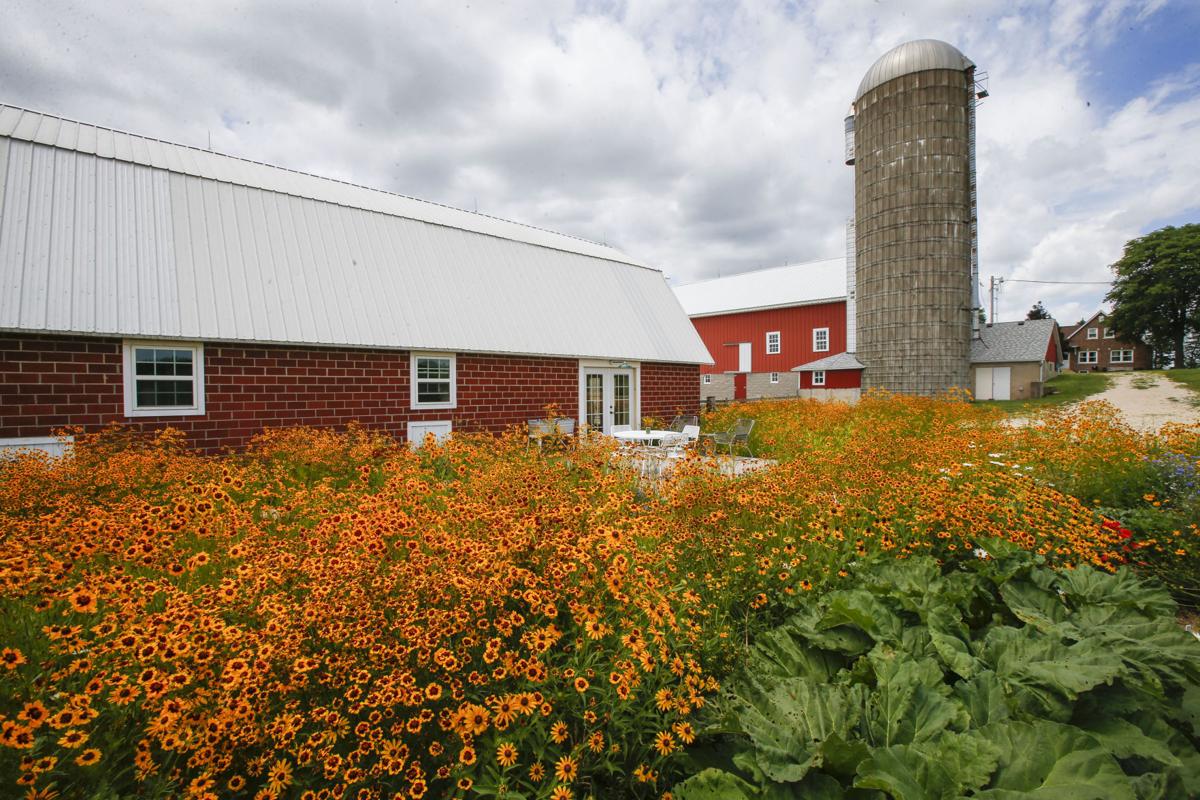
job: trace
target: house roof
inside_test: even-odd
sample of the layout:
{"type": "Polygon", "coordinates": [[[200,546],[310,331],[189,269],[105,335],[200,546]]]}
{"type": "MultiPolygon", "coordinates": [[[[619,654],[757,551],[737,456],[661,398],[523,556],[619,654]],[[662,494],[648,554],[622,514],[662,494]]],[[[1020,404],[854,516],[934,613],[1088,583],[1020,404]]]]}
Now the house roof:
{"type": "Polygon", "coordinates": [[[689,318],[845,300],[847,280],[845,257],[839,257],[797,264],[751,271],[674,287],[675,293],[689,318]]]}
{"type": "Polygon", "coordinates": [[[858,361],[853,353],[844,352],[818,359],[793,368],[791,371],[798,372],[827,371],[865,369],[864,365],[858,361]]]}
{"type": "Polygon", "coordinates": [[[1082,323],[1075,325],[1066,326],[1062,328],[1064,338],[1069,339],[1077,333],[1090,325],[1099,318],[1105,316],[1103,310],[1096,312],[1082,323]]]}
{"type": "Polygon", "coordinates": [[[971,340],[971,363],[983,363],[1044,361],[1056,323],[1053,319],[1043,319],[996,323],[984,326],[980,330],[980,338],[971,340]]]}
{"type": "Polygon", "coordinates": [[[0,329],[188,339],[509,353],[704,363],[712,359],[660,273],[611,247],[525,225],[351,184],[0,104],[0,329]]]}

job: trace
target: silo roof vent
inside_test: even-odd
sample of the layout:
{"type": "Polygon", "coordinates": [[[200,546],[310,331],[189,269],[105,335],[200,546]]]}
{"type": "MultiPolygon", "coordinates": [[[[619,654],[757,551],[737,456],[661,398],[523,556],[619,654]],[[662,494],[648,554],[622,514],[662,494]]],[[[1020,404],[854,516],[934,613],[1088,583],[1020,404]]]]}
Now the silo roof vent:
{"type": "Polygon", "coordinates": [[[932,39],[923,39],[904,43],[885,53],[868,70],[861,82],[855,97],[855,102],[871,90],[895,78],[912,73],[935,69],[965,70],[975,65],[955,47],[943,41],[932,39]]]}

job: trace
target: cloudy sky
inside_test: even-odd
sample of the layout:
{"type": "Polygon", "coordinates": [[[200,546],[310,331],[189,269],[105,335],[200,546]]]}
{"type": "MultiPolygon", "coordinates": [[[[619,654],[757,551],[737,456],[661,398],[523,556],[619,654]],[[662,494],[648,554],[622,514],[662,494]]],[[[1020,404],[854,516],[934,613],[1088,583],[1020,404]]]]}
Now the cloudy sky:
{"type": "Polygon", "coordinates": [[[842,121],[862,75],[879,55],[905,40],[936,37],[956,45],[990,76],[990,97],[979,106],[978,127],[981,275],[1007,277],[998,302],[998,319],[1020,318],[1038,298],[1063,322],[1072,321],[1098,308],[1105,286],[1018,284],[1022,280],[1106,281],[1125,240],[1165,225],[1200,221],[1200,7],[1196,0],[817,0],[810,2],[694,2],[601,0],[317,2],[246,0],[231,2],[80,2],[6,0],[0,51],[0,101],[201,147],[253,159],[355,182],[607,242],[660,267],[675,283],[843,254],[845,218],[852,212],[851,169],[842,164],[842,121]]]}

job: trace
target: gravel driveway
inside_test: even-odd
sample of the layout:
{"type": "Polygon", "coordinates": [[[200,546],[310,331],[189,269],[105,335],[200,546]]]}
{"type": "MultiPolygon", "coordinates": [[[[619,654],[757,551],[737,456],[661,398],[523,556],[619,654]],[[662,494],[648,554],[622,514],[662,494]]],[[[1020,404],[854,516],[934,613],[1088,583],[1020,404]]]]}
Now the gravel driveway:
{"type": "Polygon", "coordinates": [[[1091,396],[1086,400],[1104,400],[1116,407],[1130,426],[1143,431],[1153,432],[1167,422],[1200,423],[1200,395],[1160,375],[1141,372],[1112,373],[1110,385],[1104,392],[1091,396]]]}

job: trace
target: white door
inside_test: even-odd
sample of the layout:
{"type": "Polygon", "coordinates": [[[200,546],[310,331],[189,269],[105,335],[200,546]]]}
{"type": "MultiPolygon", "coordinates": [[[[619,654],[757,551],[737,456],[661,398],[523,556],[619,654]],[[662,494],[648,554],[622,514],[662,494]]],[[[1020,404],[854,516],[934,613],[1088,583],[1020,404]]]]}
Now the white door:
{"type": "Polygon", "coordinates": [[[1011,399],[1011,367],[997,367],[992,369],[992,399],[997,400],[1007,400],[1011,399]]]}
{"type": "Polygon", "coordinates": [[[992,368],[980,367],[976,369],[975,392],[975,400],[992,400],[992,368]]]}
{"type": "Polygon", "coordinates": [[[607,434],[611,433],[614,425],[633,426],[632,371],[627,369],[584,368],[581,381],[582,422],[594,430],[600,430],[607,434]]]}
{"type": "Polygon", "coordinates": [[[738,343],[739,354],[738,372],[747,373],[752,372],[751,343],[748,342],[738,343]]]}

